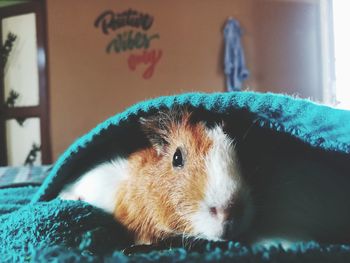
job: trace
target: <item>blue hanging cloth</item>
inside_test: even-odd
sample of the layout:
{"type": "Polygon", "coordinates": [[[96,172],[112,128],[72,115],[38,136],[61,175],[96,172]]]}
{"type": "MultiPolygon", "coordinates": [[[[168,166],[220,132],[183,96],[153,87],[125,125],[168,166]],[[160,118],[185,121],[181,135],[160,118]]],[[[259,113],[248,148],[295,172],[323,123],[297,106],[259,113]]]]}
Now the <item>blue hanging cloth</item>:
{"type": "Polygon", "coordinates": [[[241,35],[241,31],[238,20],[233,19],[229,19],[226,24],[224,30],[225,45],[224,64],[224,68],[226,76],[226,85],[228,91],[236,91],[241,90],[243,81],[249,76],[249,72],[245,65],[245,60],[243,50],[240,39],[241,35]]]}

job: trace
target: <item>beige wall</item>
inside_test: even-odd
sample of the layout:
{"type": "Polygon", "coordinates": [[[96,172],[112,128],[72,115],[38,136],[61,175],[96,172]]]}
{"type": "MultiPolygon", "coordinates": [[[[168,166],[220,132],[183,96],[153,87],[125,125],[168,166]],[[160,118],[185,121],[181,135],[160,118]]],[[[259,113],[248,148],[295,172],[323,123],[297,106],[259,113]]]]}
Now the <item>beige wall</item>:
{"type": "Polygon", "coordinates": [[[291,94],[295,94],[305,98],[311,98],[318,101],[322,101],[322,88],[320,40],[320,32],[319,1],[315,0],[257,0],[254,5],[254,23],[256,31],[257,60],[255,61],[257,68],[255,75],[259,90],[291,94]]]}
{"type": "MultiPolygon", "coordinates": [[[[303,65],[303,55],[314,48],[315,35],[307,36],[307,42],[303,42],[304,34],[313,33],[313,29],[301,30],[300,26],[303,22],[314,23],[308,12],[300,12],[299,5],[295,8],[295,3],[299,1],[303,7],[304,1],[232,0],[146,0],[47,0],[50,79],[51,118],[53,155],[55,159],[74,139],[88,131],[99,122],[137,101],[156,96],[189,91],[225,91],[225,82],[222,65],[223,49],[223,39],[222,30],[226,20],[231,16],[239,20],[244,31],[243,44],[251,77],[246,83],[252,90],[298,93],[303,96],[315,95],[319,99],[317,91],[313,67],[317,62],[314,57],[314,52],[311,56],[312,62],[303,65]],[[93,26],[96,17],[104,10],[124,11],[129,8],[148,13],[154,17],[153,26],[148,30],[149,34],[160,33],[160,39],[153,42],[150,47],[163,50],[163,55],[155,69],[153,78],[146,80],[141,77],[144,67],[140,65],[134,73],[127,68],[127,59],[131,53],[140,53],[140,51],[126,52],[122,54],[106,54],[105,47],[115,33],[107,36],[93,26]],[[303,20],[295,23],[295,19],[303,20]]],[[[116,33],[127,31],[131,28],[121,28],[116,33]]],[[[305,1],[315,11],[315,4],[305,1]]]]}
{"type": "MultiPolygon", "coordinates": [[[[169,1],[155,0],[151,1],[129,0],[122,1],[108,0],[99,1],[93,0],[49,0],[47,5],[48,11],[48,27],[50,78],[51,117],[53,151],[54,159],[60,153],[76,138],[84,133],[109,116],[140,100],[156,96],[196,90],[203,91],[224,91],[224,77],[222,69],[222,53],[223,41],[222,30],[227,17],[233,16],[240,20],[245,29],[244,44],[247,51],[248,66],[253,67],[254,45],[252,37],[252,10],[251,1],[243,0],[238,1],[226,0],[204,0],[169,1]],[[152,33],[160,33],[160,39],[151,43],[155,49],[162,49],[163,55],[155,69],[153,77],[147,80],[142,78],[142,65],[134,73],[127,68],[127,58],[131,52],[126,52],[122,54],[106,54],[105,47],[112,37],[104,35],[93,26],[94,21],[101,12],[107,9],[111,9],[115,11],[123,11],[132,8],[142,12],[146,12],[154,16],[154,24],[148,31],[152,33]]],[[[116,32],[122,32],[129,29],[123,28],[116,32]]]]}

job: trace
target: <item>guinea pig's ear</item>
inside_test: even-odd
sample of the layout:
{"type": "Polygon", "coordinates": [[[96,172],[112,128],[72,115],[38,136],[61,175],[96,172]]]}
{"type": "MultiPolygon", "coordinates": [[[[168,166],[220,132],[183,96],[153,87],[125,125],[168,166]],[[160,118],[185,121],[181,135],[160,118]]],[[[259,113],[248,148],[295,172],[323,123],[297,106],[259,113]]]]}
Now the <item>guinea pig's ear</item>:
{"type": "Polygon", "coordinates": [[[142,130],[151,144],[156,150],[159,155],[163,153],[165,153],[165,149],[168,144],[168,140],[169,128],[168,126],[162,118],[158,115],[146,118],[141,117],[139,120],[140,125],[142,130]]]}

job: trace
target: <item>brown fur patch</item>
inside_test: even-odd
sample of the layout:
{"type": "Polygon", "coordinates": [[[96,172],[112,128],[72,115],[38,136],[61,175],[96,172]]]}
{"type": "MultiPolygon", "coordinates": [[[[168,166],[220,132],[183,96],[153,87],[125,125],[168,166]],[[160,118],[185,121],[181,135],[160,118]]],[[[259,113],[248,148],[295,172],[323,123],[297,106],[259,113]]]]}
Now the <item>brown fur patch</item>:
{"type": "Polygon", "coordinates": [[[166,145],[164,151],[159,154],[154,147],[147,148],[134,153],[129,158],[130,177],[120,188],[117,199],[117,203],[115,211],[115,217],[132,232],[139,243],[157,242],[161,238],[184,233],[190,234],[192,230],[190,222],[190,215],[198,210],[199,203],[204,197],[205,188],[207,181],[206,168],[204,160],[213,142],[206,134],[205,125],[202,123],[190,124],[190,113],[184,112],[180,121],[171,121],[167,124],[166,145]],[[184,166],[180,168],[171,166],[173,155],[178,147],[180,147],[184,157],[184,166]]]}

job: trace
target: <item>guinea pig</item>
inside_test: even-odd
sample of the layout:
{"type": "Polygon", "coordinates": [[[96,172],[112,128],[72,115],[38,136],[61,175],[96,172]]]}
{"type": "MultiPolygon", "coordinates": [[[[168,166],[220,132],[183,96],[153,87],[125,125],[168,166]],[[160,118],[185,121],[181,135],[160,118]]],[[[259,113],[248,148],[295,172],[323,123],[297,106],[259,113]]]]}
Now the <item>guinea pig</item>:
{"type": "Polygon", "coordinates": [[[193,118],[193,113],[184,107],[160,112],[148,118],[140,118],[140,126],[149,143],[147,147],[138,150],[125,158],[117,157],[96,166],[82,175],[75,181],[65,186],[59,195],[61,199],[83,200],[110,213],[134,235],[135,244],[144,244],[157,243],[163,239],[175,236],[202,238],[210,240],[223,240],[235,238],[245,231],[249,226],[253,216],[253,209],[250,190],[241,173],[235,150],[235,141],[224,130],[222,121],[218,121],[212,126],[203,121],[193,118]]]}

